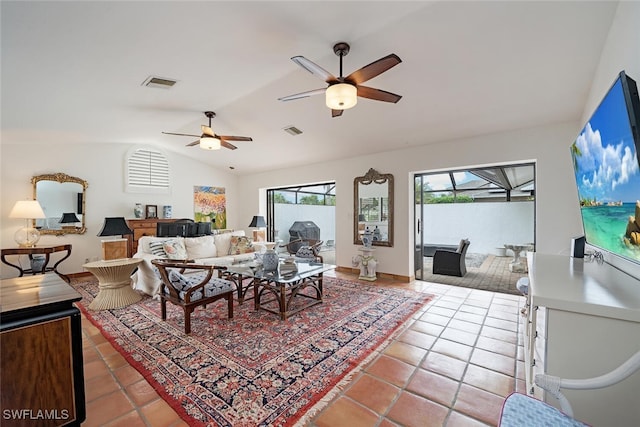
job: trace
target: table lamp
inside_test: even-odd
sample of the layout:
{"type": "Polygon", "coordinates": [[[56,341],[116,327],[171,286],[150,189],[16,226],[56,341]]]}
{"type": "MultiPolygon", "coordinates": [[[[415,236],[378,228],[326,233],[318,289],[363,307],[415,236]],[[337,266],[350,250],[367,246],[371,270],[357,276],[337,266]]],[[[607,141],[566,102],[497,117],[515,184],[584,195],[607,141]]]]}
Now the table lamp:
{"type": "Polygon", "coordinates": [[[70,229],[74,230],[76,228],[76,224],[80,222],[80,220],[76,215],[75,213],[71,212],[69,213],[63,213],[62,217],[59,222],[59,223],[63,224],[61,229],[70,229]]]}
{"type": "MultiPolygon", "coordinates": [[[[107,260],[127,258],[128,256],[128,242],[126,238],[116,239],[109,240],[102,240],[102,254],[103,260],[107,260]]],[[[133,232],[128,226],[124,218],[125,217],[106,217],[102,229],[97,235],[101,237],[106,236],[121,236],[129,234],[133,234],[133,232]]]]}
{"type": "Polygon", "coordinates": [[[40,238],[40,233],[36,228],[32,226],[31,220],[45,218],[45,214],[41,206],[37,200],[21,200],[15,204],[9,215],[10,218],[20,218],[25,219],[25,226],[20,228],[14,235],[14,238],[19,247],[34,247],[40,238]]]}
{"type": "Polygon", "coordinates": [[[258,242],[263,242],[266,240],[265,231],[261,228],[265,228],[267,225],[263,216],[254,216],[249,226],[251,228],[257,228],[257,230],[253,230],[253,241],[258,242]]]}

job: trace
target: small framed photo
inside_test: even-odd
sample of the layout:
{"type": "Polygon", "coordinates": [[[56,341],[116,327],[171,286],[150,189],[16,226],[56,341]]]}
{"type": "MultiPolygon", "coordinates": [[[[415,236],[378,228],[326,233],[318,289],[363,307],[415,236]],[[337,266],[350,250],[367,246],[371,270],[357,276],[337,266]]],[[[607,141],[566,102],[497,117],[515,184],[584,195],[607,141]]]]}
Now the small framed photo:
{"type": "Polygon", "coordinates": [[[147,219],[152,218],[158,218],[157,205],[146,205],[145,216],[147,219]]]}

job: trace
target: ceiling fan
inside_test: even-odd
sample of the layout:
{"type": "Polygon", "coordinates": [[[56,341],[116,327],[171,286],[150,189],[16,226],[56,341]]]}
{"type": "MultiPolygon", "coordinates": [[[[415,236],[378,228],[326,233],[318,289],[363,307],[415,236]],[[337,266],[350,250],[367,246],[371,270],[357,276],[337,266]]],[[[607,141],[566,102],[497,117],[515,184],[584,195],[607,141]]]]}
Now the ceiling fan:
{"type": "Polygon", "coordinates": [[[363,83],[379,75],[403,61],[397,55],[391,54],[369,64],[345,77],[342,76],[342,59],[349,53],[350,47],[346,42],[340,42],[333,46],[334,53],[340,57],[340,77],[336,77],[318,65],[302,56],[295,56],[291,58],[298,65],[322,79],[330,85],[326,88],[321,88],[279,98],[280,101],[288,101],[325,93],[327,107],[331,108],[333,117],[341,116],[344,110],[356,105],[358,96],[374,100],[396,103],[400,100],[402,96],[382,90],[360,85],[363,83]]]}
{"type": "Polygon", "coordinates": [[[179,133],[163,132],[161,133],[169,135],[187,136],[200,138],[186,145],[187,146],[194,146],[199,144],[202,149],[213,150],[220,149],[222,145],[226,148],[233,150],[237,149],[237,147],[227,141],[252,141],[252,137],[222,135],[218,135],[213,132],[211,125],[211,119],[217,115],[211,111],[205,111],[204,114],[209,120],[209,126],[201,125],[202,133],[200,136],[196,135],[179,133]]]}

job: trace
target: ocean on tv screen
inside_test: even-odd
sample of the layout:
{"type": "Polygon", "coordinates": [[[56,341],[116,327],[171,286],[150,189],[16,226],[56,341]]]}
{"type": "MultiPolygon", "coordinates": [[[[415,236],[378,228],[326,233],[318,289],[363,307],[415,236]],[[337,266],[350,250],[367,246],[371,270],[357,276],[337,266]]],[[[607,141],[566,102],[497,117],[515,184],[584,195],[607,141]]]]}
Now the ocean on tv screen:
{"type": "Polygon", "coordinates": [[[584,230],[587,243],[633,260],[640,261],[640,234],[633,234],[634,222],[640,224],[640,198],[640,173],[636,148],[630,125],[621,83],[619,79],[613,86],[571,147],[584,230]]]}

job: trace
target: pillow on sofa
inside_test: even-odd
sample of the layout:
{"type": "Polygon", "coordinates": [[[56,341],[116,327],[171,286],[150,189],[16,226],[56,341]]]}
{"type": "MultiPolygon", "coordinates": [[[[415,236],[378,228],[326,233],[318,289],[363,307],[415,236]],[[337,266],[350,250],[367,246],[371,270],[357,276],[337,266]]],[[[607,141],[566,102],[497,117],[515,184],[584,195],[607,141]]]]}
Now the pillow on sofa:
{"type": "Polygon", "coordinates": [[[230,246],[228,254],[231,255],[236,255],[255,252],[255,250],[252,245],[251,241],[248,237],[244,236],[232,236],[230,240],[230,246]]]}
{"type": "Polygon", "coordinates": [[[165,241],[163,240],[156,240],[158,241],[149,242],[149,249],[152,254],[157,256],[164,257],[167,255],[163,247],[165,241]]]}
{"type": "Polygon", "coordinates": [[[187,252],[184,244],[183,240],[172,239],[170,240],[166,240],[163,244],[163,248],[166,255],[168,259],[184,260],[188,258],[187,252]]]}
{"type": "Polygon", "coordinates": [[[214,237],[211,235],[197,237],[187,238],[184,241],[187,253],[189,258],[195,259],[199,259],[212,258],[217,256],[217,252],[216,247],[214,241],[214,237]]]}
{"type": "Polygon", "coordinates": [[[244,236],[244,230],[237,230],[239,231],[234,231],[230,233],[226,233],[214,235],[214,240],[218,256],[224,256],[229,254],[230,244],[231,237],[236,236],[244,236]]]}

